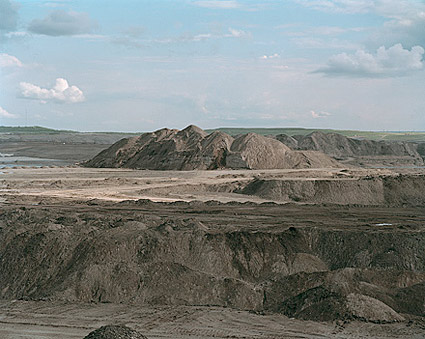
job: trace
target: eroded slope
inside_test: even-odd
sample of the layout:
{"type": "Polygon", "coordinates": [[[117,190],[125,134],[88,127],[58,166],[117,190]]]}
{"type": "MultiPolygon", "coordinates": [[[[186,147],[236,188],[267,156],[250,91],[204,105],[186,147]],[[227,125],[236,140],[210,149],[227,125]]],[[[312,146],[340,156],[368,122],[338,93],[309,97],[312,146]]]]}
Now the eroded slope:
{"type": "Polygon", "coordinates": [[[378,322],[400,321],[425,314],[424,305],[421,301],[425,279],[425,242],[420,209],[369,209],[241,204],[212,204],[190,203],[157,204],[146,201],[115,204],[97,203],[59,207],[3,208],[0,215],[0,271],[1,298],[12,299],[16,298],[165,305],[216,305],[248,310],[279,312],[292,317],[317,320],[356,319],[378,322]],[[381,221],[392,220],[392,225],[381,221]]]}

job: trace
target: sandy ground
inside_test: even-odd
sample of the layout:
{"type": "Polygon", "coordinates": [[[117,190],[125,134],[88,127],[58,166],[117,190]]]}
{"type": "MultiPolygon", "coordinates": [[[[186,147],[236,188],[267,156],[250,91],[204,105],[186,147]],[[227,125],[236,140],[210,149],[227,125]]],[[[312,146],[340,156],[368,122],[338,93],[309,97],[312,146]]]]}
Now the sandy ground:
{"type": "Polygon", "coordinates": [[[237,194],[229,192],[235,184],[243,185],[255,178],[275,178],[293,180],[315,180],[319,179],[336,180],[354,180],[358,178],[376,174],[391,174],[395,171],[380,169],[350,169],[262,170],[231,170],[209,171],[162,171],[84,168],[78,167],[53,167],[42,168],[27,168],[3,169],[0,175],[0,194],[3,198],[20,196],[31,197],[48,197],[62,199],[70,199],[85,200],[96,199],[114,201],[148,199],[155,201],[203,201],[214,200],[222,202],[236,201],[241,202],[251,201],[259,203],[273,201],[253,196],[237,194]]]}
{"type": "Polygon", "coordinates": [[[29,338],[39,339],[56,338],[68,339],[75,338],[82,338],[94,329],[107,324],[124,324],[143,333],[150,338],[177,338],[182,339],[205,338],[257,338],[261,339],[294,338],[408,338],[415,339],[424,338],[425,332],[420,327],[405,323],[380,325],[358,322],[338,322],[330,323],[294,320],[281,315],[258,315],[250,312],[214,307],[189,307],[185,306],[175,307],[144,307],[109,304],[83,304],[15,301],[11,302],[0,302],[0,339],[29,338]]]}

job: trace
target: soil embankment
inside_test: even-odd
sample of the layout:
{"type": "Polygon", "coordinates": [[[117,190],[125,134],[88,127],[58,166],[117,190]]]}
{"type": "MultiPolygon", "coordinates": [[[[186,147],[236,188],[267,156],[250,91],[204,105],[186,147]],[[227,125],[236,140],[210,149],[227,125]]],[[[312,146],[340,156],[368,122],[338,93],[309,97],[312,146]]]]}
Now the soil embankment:
{"type": "Polygon", "coordinates": [[[356,165],[401,166],[424,166],[424,161],[421,155],[422,145],[409,142],[403,142],[377,141],[362,139],[350,138],[337,133],[325,133],[317,131],[305,136],[301,135],[297,135],[292,137],[284,134],[276,135],[275,138],[294,150],[311,150],[321,152],[339,160],[344,160],[356,165]]]}
{"type": "Polygon", "coordinates": [[[423,206],[425,203],[425,197],[423,193],[423,188],[425,184],[425,175],[403,175],[379,176],[370,176],[370,177],[327,179],[262,179],[258,178],[252,181],[245,187],[241,191],[241,193],[261,197],[261,198],[287,202],[298,202],[314,204],[334,204],[347,205],[351,204],[364,205],[414,206],[423,206]]]}
{"type": "Polygon", "coordinates": [[[387,209],[262,205],[249,204],[155,203],[144,201],[137,202],[80,204],[45,208],[43,205],[23,208],[3,207],[0,216],[0,267],[2,274],[0,278],[1,297],[5,299],[62,300],[84,302],[104,302],[152,305],[214,305],[261,312],[279,312],[291,317],[316,320],[355,319],[376,322],[392,322],[422,316],[425,311],[423,303],[418,302],[425,280],[425,235],[418,209],[387,209]]]}

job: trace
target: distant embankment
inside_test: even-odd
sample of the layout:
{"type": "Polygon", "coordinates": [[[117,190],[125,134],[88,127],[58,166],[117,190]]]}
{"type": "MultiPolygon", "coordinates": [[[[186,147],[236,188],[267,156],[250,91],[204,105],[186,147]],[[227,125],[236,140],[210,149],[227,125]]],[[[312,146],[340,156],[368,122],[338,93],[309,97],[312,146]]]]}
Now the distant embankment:
{"type": "Polygon", "coordinates": [[[315,132],[320,132],[325,134],[336,133],[347,137],[361,139],[380,141],[395,141],[418,142],[425,142],[425,131],[371,131],[349,130],[321,129],[297,128],[232,128],[222,127],[224,128],[210,129],[206,129],[206,132],[210,133],[216,131],[220,131],[233,136],[249,133],[254,133],[262,135],[274,135],[285,134],[291,136],[305,136],[315,132]]]}
{"type": "Polygon", "coordinates": [[[345,160],[355,158],[358,163],[375,163],[379,162],[383,165],[391,166],[395,164],[400,165],[407,165],[423,166],[424,144],[396,141],[379,141],[359,139],[347,137],[336,133],[330,133],[314,132],[307,135],[297,135],[291,136],[284,134],[275,135],[275,138],[295,150],[309,150],[318,151],[326,154],[339,160],[345,160]]]}

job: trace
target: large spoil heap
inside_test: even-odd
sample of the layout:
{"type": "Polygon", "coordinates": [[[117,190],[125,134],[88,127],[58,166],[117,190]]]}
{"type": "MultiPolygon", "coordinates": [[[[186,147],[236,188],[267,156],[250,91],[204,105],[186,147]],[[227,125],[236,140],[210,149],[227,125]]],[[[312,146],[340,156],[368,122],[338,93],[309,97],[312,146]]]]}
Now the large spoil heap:
{"type": "Polygon", "coordinates": [[[337,162],[321,152],[303,151],[294,151],[277,140],[253,133],[245,134],[235,138],[225,133],[217,131],[210,134],[195,126],[191,125],[181,131],[174,129],[163,129],[150,133],[146,133],[140,136],[121,140],[88,161],[84,165],[88,167],[101,167],[164,170],[199,170],[225,168],[242,169],[240,168],[253,169],[305,168],[338,167],[337,162]]]}
{"type": "Polygon", "coordinates": [[[378,141],[352,138],[336,133],[325,133],[318,131],[306,135],[300,135],[290,136],[283,134],[276,135],[275,138],[294,150],[309,150],[321,152],[337,159],[345,159],[353,157],[383,157],[404,158],[413,164],[421,167],[424,163],[422,156],[417,150],[421,151],[419,145],[408,142],[400,142],[378,141]]]}

